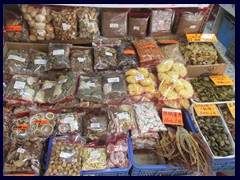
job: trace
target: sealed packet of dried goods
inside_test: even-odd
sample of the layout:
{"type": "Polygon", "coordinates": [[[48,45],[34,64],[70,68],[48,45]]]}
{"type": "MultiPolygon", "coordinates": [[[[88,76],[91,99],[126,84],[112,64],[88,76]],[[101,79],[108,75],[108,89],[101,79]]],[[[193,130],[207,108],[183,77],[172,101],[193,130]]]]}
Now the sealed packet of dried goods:
{"type": "Polygon", "coordinates": [[[114,38],[108,38],[100,37],[96,39],[94,39],[92,44],[94,48],[94,57],[95,55],[94,64],[94,68],[96,71],[105,70],[114,70],[118,69],[117,52],[117,47],[121,44],[121,40],[114,38]]]}
{"type": "Polygon", "coordinates": [[[15,138],[13,142],[12,143],[11,147],[4,164],[3,171],[3,172],[5,176],[9,175],[28,175],[39,176],[41,171],[41,158],[43,150],[43,144],[46,140],[45,138],[41,138],[32,136],[26,136],[28,137],[20,138],[15,138]]]}
{"type": "Polygon", "coordinates": [[[178,26],[176,34],[180,36],[184,36],[186,34],[194,33],[198,33],[204,17],[204,13],[202,12],[180,12],[181,16],[179,20],[178,26]]]}
{"type": "Polygon", "coordinates": [[[13,116],[16,117],[30,116],[29,115],[29,114],[32,108],[34,108],[34,106],[29,106],[21,105],[23,106],[18,106],[14,108],[13,112],[13,116]]]}
{"type": "Polygon", "coordinates": [[[136,120],[141,133],[153,132],[162,131],[167,131],[167,130],[164,124],[163,124],[153,103],[149,102],[143,102],[145,103],[138,104],[134,104],[134,108],[136,116],[136,120]]]}
{"type": "Polygon", "coordinates": [[[81,100],[102,103],[103,99],[102,81],[102,77],[100,76],[96,76],[94,77],[81,77],[80,80],[78,90],[76,96],[78,98],[81,100]]]}
{"type": "Polygon", "coordinates": [[[30,49],[29,52],[29,61],[28,68],[30,72],[39,76],[39,77],[43,77],[47,75],[46,74],[45,71],[48,59],[48,57],[47,53],[34,49],[30,49]]]}
{"type": "Polygon", "coordinates": [[[123,103],[118,105],[112,105],[108,107],[108,115],[110,120],[113,121],[114,127],[116,127],[111,129],[114,129],[114,132],[112,133],[117,134],[126,133],[130,130],[136,128],[136,121],[134,112],[133,107],[131,104],[127,104],[123,103]]]}
{"type": "Polygon", "coordinates": [[[99,13],[98,9],[89,7],[81,7],[77,8],[77,14],[79,31],[79,37],[82,38],[91,38],[89,39],[95,38],[100,35],[99,25],[99,13]]]}
{"type": "Polygon", "coordinates": [[[152,13],[150,21],[150,35],[155,36],[159,36],[169,34],[171,33],[172,26],[174,21],[175,13],[176,12],[170,9],[161,9],[159,10],[152,10],[152,13]]]}
{"type": "Polygon", "coordinates": [[[128,14],[127,9],[122,9],[118,10],[114,9],[115,10],[108,10],[102,11],[101,15],[101,19],[102,35],[105,37],[126,37],[127,35],[127,22],[128,14]]]}
{"type": "Polygon", "coordinates": [[[153,138],[136,138],[132,140],[133,147],[134,151],[136,149],[149,149],[154,150],[156,145],[158,144],[158,143],[157,139],[153,138]]]}
{"type": "Polygon", "coordinates": [[[86,137],[87,141],[93,141],[106,140],[106,139],[108,135],[108,120],[107,116],[103,115],[99,116],[91,114],[87,114],[84,118],[84,137],[86,137]]]}
{"type": "Polygon", "coordinates": [[[38,82],[38,78],[30,76],[24,75],[14,75],[11,79],[9,84],[6,90],[4,95],[6,99],[11,100],[16,100],[20,102],[27,102],[31,103],[33,102],[36,91],[36,86],[38,82]]]}
{"type": "Polygon", "coordinates": [[[72,73],[62,74],[58,79],[58,82],[56,86],[55,87],[51,100],[51,103],[55,104],[57,103],[61,103],[70,101],[74,99],[77,91],[77,87],[78,79],[76,75],[72,73]]]}
{"type": "Polygon", "coordinates": [[[63,7],[58,7],[60,8],[55,7],[55,8],[51,10],[52,19],[53,27],[54,25],[55,36],[57,40],[69,40],[76,39],[77,35],[77,22],[76,9],[68,7],[69,8],[63,7]]]}
{"type": "Polygon", "coordinates": [[[48,153],[46,167],[46,171],[45,176],[80,176],[80,172],[82,168],[81,162],[82,160],[82,152],[84,147],[85,141],[80,135],[76,134],[72,135],[68,135],[50,138],[49,143],[50,148],[48,149],[48,153]]]}
{"type": "Polygon", "coordinates": [[[136,49],[141,62],[155,61],[159,61],[163,59],[164,58],[162,53],[160,49],[157,45],[154,39],[149,37],[148,38],[136,40],[133,41],[133,45],[134,45],[136,49]]]}
{"type": "Polygon", "coordinates": [[[77,133],[81,135],[83,134],[83,117],[84,113],[70,112],[72,113],[59,113],[57,116],[57,130],[56,134],[59,135],[63,135],[77,133]]]}
{"type": "Polygon", "coordinates": [[[26,23],[21,15],[16,13],[11,10],[6,9],[4,13],[5,13],[6,22],[5,27],[5,29],[8,41],[21,42],[29,42],[29,35],[28,28],[26,23]]]}
{"type": "Polygon", "coordinates": [[[92,49],[72,49],[70,53],[70,57],[71,71],[77,73],[79,73],[81,75],[90,75],[94,74],[93,67],[94,58],[93,51],[92,49]]]}
{"type": "Polygon", "coordinates": [[[72,46],[71,44],[52,43],[51,43],[49,43],[49,53],[48,51],[49,60],[48,60],[46,69],[47,71],[52,70],[59,70],[66,69],[70,68],[70,59],[69,61],[70,50],[72,46]]]}
{"type": "Polygon", "coordinates": [[[55,35],[52,23],[52,17],[50,11],[50,10],[48,7],[37,4],[24,4],[20,6],[24,19],[28,22],[30,33],[29,39],[32,41],[38,41],[51,40],[55,38],[55,35]]]}
{"type": "Polygon", "coordinates": [[[55,113],[45,111],[47,112],[34,113],[30,118],[30,131],[31,135],[33,135],[37,137],[49,137],[53,135],[54,134],[54,130],[57,122],[57,118],[55,113]]]}
{"type": "Polygon", "coordinates": [[[51,103],[52,101],[52,97],[56,87],[58,84],[58,82],[56,81],[43,80],[41,86],[42,87],[38,90],[34,99],[34,102],[40,104],[44,104],[51,103]]]}
{"type": "Polygon", "coordinates": [[[140,130],[139,130],[136,128],[135,128],[131,130],[131,137],[132,139],[151,138],[158,139],[160,138],[158,132],[153,132],[141,133],[140,130]]]}
{"type": "Polygon", "coordinates": [[[121,102],[127,95],[127,89],[125,80],[125,76],[123,73],[117,72],[105,72],[107,73],[103,74],[103,91],[104,103],[111,104],[115,104],[121,102]]]}
{"type": "Polygon", "coordinates": [[[90,109],[88,110],[94,109],[98,109],[102,107],[104,105],[100,103],[96,103],[94,102],[81,100],[78,105],[77,107],[81,108],[80,109],[86,110],[90,109]]]}
{"type": "Polygon", "coordinates": [[[66,102],[62,103],[58,103],[53,106],[53,109],[61,111],[70,110],[70,111],[74,109],[79,107],[79,103],[80,103],[77,98],[74,98],[73,100],[66,102]]]}
{"type": "Polygon", "coordinates": [[[3,109],[3,138],[6,139],[10,139],[10,135],[12,124],[12,119],[11,119],[13,107],[8,107],[4,106],[3,109]]]}
{"type": "Polygon", "coordinates": [[[27,72],[27,68],[29,63],[29,55],[28,51],[24,50],[17,50],[11,49],[7,54],[6,59],[5,57],[4,68],[4,72],[11,74],[22,73],[20,74],[25,74],[27,72]]]}
{"type": "Polygon", "coordinates": [[[107,155],[106,148],[105,146],[100,146],[95,144],[97,143],[88,143],[90,144],[86,144],[83,150],[82,155],[82,171],[100,170],[108,169],[107,159],[107,155]]]}
{"type": "Polygon", "coordinates": [[[121,45],[117,47],[117,53],[118,67],[121,69],[128,69],[135,68],[139,66],[139,62],[137,54],[135,49],[131,42],[123,41],[121,41],[121,45]]]}
{"type": "Polygon", "coordinates": [[[111,168],[125,168],[130,166],[130,163],[127,156],[128,149],[128,145],[127,142],[128,138],[127,135],[120,135],[118,136],[111,136],[108,140],[107,146],[108,160],[107,158],[108,166],[111,168]]]}
{"type": "Polygon", "coordinates": [[[197,42],[193,43],[181,42],[180,45],[180,50],[184,58],[187,62],[187,65],[203,65],[218,64],[218,53],[216,49],[212,43],[205,43],[207,42],[201,43],[197,42]]]}
{"type": "Polygon", "coordinates": [[[183,63],[186,64],[186,60],[183,57],[180,51],[179,45],[180,47],[179,43],[176,43],[174,44],[161,45],[160,48],[163,54],[165,59],[167,60],[170,59],[174,61],[178,61],[183,63]]]}

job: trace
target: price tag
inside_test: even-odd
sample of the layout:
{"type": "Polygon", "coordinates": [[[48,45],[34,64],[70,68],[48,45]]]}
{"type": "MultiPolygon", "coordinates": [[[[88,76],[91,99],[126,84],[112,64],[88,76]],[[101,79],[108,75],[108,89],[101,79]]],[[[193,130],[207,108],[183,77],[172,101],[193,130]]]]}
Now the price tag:
{"type": "Polygon", "coordinates": [[[216,86],[233,86],[234,84],[233,80],[227,75],[218,75],[216,76],[210,76],[210,78],[214,83],[216,86]]]}
{"type": "Polygon", "coordinates": [[[144,80],[144,75],[140,74],[136,74],[135,77],[136,80],[139,81],[144,80]]]}
{"type": "Polygon", "coordinates": [[[133,50],[124,50],[124,52],[122,53],[126,54],[135,55],[135,51],[133,50]]]}
{"type": "Polygon", "coordinates": [[[50,83],[44,83],[43,86],[43,90],[52,88],[52,85],[54,84],[50,83]]]}
{"type": "Polygon", "coordinates": [[[87,82],[87,85],[90,87],[95,87],[97,85],[93,82],[89,82],[91,81],[87,82]]]}
{"type": "Polygon", "coordinates": [[[133,26],[133,30],[139,30],[141,28],[138,26],[133,26]]]}
{"type": "Polygon", "coordinates": [[[64,55],[64,49],[59,49],[57,50],[53,50],[53,55],[64,55]]]}
{"type": "Polygon", "coordinates": [[[23,154],[25,151],[26,150],[22,148],[18,148],[17,151],[19,153],[23,154]]]}
{"type": "Polygon", "coordinates": [[[163,123],[166,124],[179,125],[183,125],[183,121],[182,114],[181,110],[178,109],[164,108],[162,110],[162,115],[163,123]]]}
{"type": "Polygon", "coordinates": [[[109,83],[119,82],[119,77],[113,77],[115,78],[110,78],[106,79],[108,80],[108,84],[109,83]]]}
{"type": "Polygon", "coordinates": [[[17,125],[19,126],[14,126],[13,130],[28,130],[29,128],[29,126],[27,125],[17,125]]]}
{"type": "Polygon", "coordinates": [[[65,31],[71,28],[71,25],[64,23],[62,23],[62,27],[64,31],[65,31]]]}
{"type": "Polygon", "coordinates": [[[110,28],[118,28],[120,26],[116,23],[110,23],[110,28]]]}
{"type": "Polygon", "coordinates": [[[197,116],[220,116],[220,115],[217,108],[215,104],[194,104],[194,108],[197,114],[197,116]]]}
{"type": "Polygon", "coordinates": [[[24,89],[24,88],[26,84],[26,82],[19,81],[15,81],[14,87],[12,88],[16,89],[20,89],[18,90],[24,89]]]}
{"type": "Polygon", "coordinates": [[[60,154],[61,159],[62,158],[63,158],[67,159],[74,155],[74,153],[62,152],[60,154]]]}
{"type": "Polygon", "coordinates": [[[47,61],[47,60],[40,59],[36,59],[35,61],[34,59],[34,64],[37,65],[46,65],[47,61]]]}
{"type": "Polygon", "coordinates": [[[93,128],[100,128],[100,124],[98,123],[91,123],[90,127],[93,128]]]}
{"type": "Polygon", "coordinates": [[[147,45],[145,45],[142,47],[146,49],[149,48],[155,48],[155,46],[151,44],[147,45]]]}
{"type": "Polygon", "coordinates": [[[231,103],[227,103],[227,105],[231,113],[231,114],[235,120],[235,102],[229,102],[231,103]]]}
{"type": "Polygon", "coordinates": [[[19,61],[21,62],[25,62],[27,60],[24,58],[22,58],[18,56],[14,55],[10,55],[9,54],[8,59],[19,61]]]}
{"type": "Polygon", "coordinates": [[[100,156],[100,152],[96,151],[92,151],[90,155],[91,158],[98,158],[100,156]]]}
{"type": "Polygon", "coordinates": [[[91,27],[89,26],[93,27],[94,26],[94,22],[89,22],[88,21],[87,26],[91,27]]]}
{"type": "Polygon", "coordinates": [[[6,26],[6,29],[4,30],[9,31],[22,31],[22,26],[6,26]]]}
{"type": "Polygon", "coordinates": [[[158,40],[159,43],[164,44],[175,44],[179,41],[173,40],[158,40]]]}
{"type": "MultiPolygon", "coordinates": [[[[189,42],[216,42],[217,40],[216,35],[214,34],[186,34],[187,40],[189,42]]],[[[194,29],[195,28],[194,26],[190,26],[190,28],[194,29]]]]}
{"type": "Polygon", "coordinates": [[[85,58],[83,58],[79,57],[80,58],[77,58],[79,62],[83,62],[87,59],[85,58]]]}
{"type": "Polygon", "coordinates": [[[74,116],[72,115],[70,115],[66,117],[60,122],[65,123],[70,123],[74,121],[74,116]]]}
{"type": "Polygon", "coordinates": [[[63,79],[59,81],[58,84],[62,84],[66,82],[67,82],[68,79],[63,79]]]}
{"type": "Polygon", "coordinates": [[[105,52],[106,55],[109,56],[113,56],[113,54],[109,52],[105,52]]]}
{"type": "Polygon", "coordinates": [[[50,124],[50,121],[46,119],[47,120],[35,120],[34,122],[37,124],[50,124]]]}
{"type": "Polygon", "coordinates": [[[37,33],[41,36],[45,36],[46,32],[44,29],[39,29],[38,31],[37,29],[37,33]]]}
{"type": "Polygon", "coordinates": [[[127,112],[123,112],[118,114],[117,115],[119,120],[126,119],[130,119],[129,114],[127,112]]]}

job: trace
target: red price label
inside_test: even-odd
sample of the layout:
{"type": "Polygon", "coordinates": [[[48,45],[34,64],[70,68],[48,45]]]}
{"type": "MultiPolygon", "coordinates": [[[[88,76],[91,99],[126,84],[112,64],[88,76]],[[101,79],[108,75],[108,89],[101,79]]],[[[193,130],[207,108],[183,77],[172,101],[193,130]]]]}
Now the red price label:
{"type": "Polygon", "coordinates": [[[9,31],[22,31],[22,26],[6,26],[6,29],[4,30],[9,31]]]}
{"type": "Polygon", "coordinates": [[[183,125],[183,121],[182,114],[181,110],[178,109],[164,108],[162,110],[162,115],[163,123],[166,124],[179,125],[183,125]]]}
{"type": "Polygon", "coordinates": [[[29,126],[27,125],[17,125],[19,126],[14,126],[13,130],[28,130],[29,126]]]}
{"type": "Polygon", "coordinates": [[[147,45],[144,45],[143,48],[155,48],[155,46],[151,44],[147,45]]]}
{"type": "Polygon", "coordinates": [[[135,55],[135,54],[134,50],[124,50],[124,54],[126,54],[135,55]]]}
{"type": "Polygon", "coordinates": [[[35,120],[35,123],[38,124],[50,124],[49,120],[35,120]]]}

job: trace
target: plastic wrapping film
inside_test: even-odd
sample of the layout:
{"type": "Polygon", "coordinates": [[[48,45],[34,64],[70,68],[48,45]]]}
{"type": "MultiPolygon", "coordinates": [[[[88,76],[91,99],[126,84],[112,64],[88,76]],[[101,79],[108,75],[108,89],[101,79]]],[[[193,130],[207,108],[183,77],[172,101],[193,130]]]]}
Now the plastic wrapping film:
{"type": "Polygon", "coordinates": [[[100,34],[99,25],[99,12],[96,8],[84,7],[80,7],[78,8],[77,9],[77,14],[79,31],[79,37],[82,38],[95,38],[99,36],[100,34]]]}
{"type": "Polygon", "coordinates": [[[145,37],[147,33],[148,22],[150,14],[145,14],[147,13],[142,14],[138,13],[131,13],[130,11],[129,18],[128,23],[129,21],[128,28],[128,34],[129,36],[134,38],[137,37],[145,37]]]}
{"type": "Polygon", "coordinates": [[[24,19],[28,22],[30,34],[29,39],[32,41],[39,41],[50,40],[55,39],[55,35],[53,26],[51,20],[52,22],[52,17],[50,11],[50,10],[48,7],[40,5],[28,4],[24,4],[20,6],[24,19]]]}

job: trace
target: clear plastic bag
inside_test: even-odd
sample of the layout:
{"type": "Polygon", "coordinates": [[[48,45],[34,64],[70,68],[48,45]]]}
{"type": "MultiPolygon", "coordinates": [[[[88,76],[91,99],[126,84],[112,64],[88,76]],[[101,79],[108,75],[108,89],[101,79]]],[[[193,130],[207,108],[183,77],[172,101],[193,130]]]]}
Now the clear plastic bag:
{"type": "Polygon", "coordinates": [[[5,162],[3,171],[4,175],[22,174],[23,175],[32,174],[38,176],[40,175],[42,163],[41,165],[41,158],[43,150],[43,143],[44,143],[46,139],[44,138],[37,138],[33,136],[26,136],[28,137],[21,138],[17,138],[13,141],[5,162]]]}
{"type": "Polygon", "coordinates": [[[55,9],[51,11],[52,18],[53,18],[52,22],[54,27],[55,35],[57,40],[69,40],[76,39],[77,35],[77,22],[76,9],[72,8],[58,8],[60,9],[55,8],[55,9]]]}
{"type": "Polygon", "coordinates": [[[28,116],[23,116],[25,117],[18,118],[14,118],[12,121],[12,125],[10,133],[10,137],[12,140],[17,137],[22,138],[28,136],[30,133],[30,121],[28,116]]]}
{"type": "Polygon", "coordinates": [[[134,149],[151,149],[151,150],[155,149],[155,147],[158,143],[157,139],[153,138],[136,138],[132,140],[133,148],[134,149]]]}
{"type": "Polygon", "coordinates": [[[159,139],[160,138],[158,132],[153,132],[141,133],[140,130],[139,130],[136,128],[135,128],[131,130],[131,138],[134,139],[149,138],[159,139]]]}
{"type": "Polygon", "coordinates": [[[186,60],[183,57],[180,51],[179,47],[179,43],[175,43],[177,44],[173,44],[161,45],[160,48],[166,60],[169,59],[173,60],[174,61],[179,61],[185,64],[186,64],[186,60]]]}
{"type": "Polygon", "coordinates": [[[4,95],[6,99],[11,100],[16,100],[20,102],[27,102],[31,103],[33,102],[36,91],[36,86],[38,82],[38,78],[30,76],[24,75],[14,75],[11,79],[9,84],[6,90],[4,95]]]}
{"type": "Polygon", "coordinates": [[[28,4],[25,4],[21,5],[21,11],[23,12],[23,16],[26,21],[28,22],[30,34],[29,39],[32,41],[38,41],[51,40],[55,38],[55,35],[52,23],[51,24],[52,17],[50,13],[50,9],[48,7],[40,5],[28,4]]]}
{"type": "Polygon", "coordinates": [[[127,89],[125,79],[125,75],[121,73],[115,72],[108,72],[104,74],[103,75],[103,89],[104,103],[111,104],[115,104],[121,102],[127,95],[127,89]]]}
{"type": "Polygon", "coordinates": [[[101,103],[103,99],[102,81],[102,77],[100,76],[96,77],[81,77],[80,79],[78,91],[76,96],[81,100],[87,101],[91,101],[101,103]]]}
{"type": "Polygon", "coordinates": [[[57,130],[56,134],[59,135],[64,135],[68,134],[77,133],[81,135],[82,135],[83,131],[83,119],[82,119],[84,114],[83,113],[71,112],[73,113],[68,113],[62,114],[64,113],[58,114],[57,119],[57,130]]]}
{"type": "Polygon", "coordinates": [[[93,73],[93,66],[94,58],[92,49],[74,49],[76,50],[71,50],[70,55],[71,71],[74,72],[79,73],[81,75],[92,75],[93,73]]]}
{"type": "Polygon", "coordinates": [[[42,77],[46,76],[45,69],[47,64],[48,58],[48,57],[47,53],[37,50],[33,49],[30,49],[29,52],[29,61],[28,68],[30,71],[30,72],[39,76],[42,77]]]}
{"type": "Polygon", "coordinates": [[[118,67],[121,69],[128,69],[135,68],[139,66],[139,61],[137,55],[137,54],[134,47],[131,42],[123,41],[122,41],[120,46],[118,47],[117,51],[118,67]]]}
{"type": "Polygon", "coordinates": [[[163,10],[152,10],[152,15],[150,21],[150,35],[155,36],[159,36],[172,33],[171,32],[171,29],[173,24],[175,15],[175,11],[174,11],[170,9],[167,9],[163,10]]]}
{"type": "Polygon", "coordinates": [[[49,112],[40,112],[42,113],[37,113],[31,116],[30,119],[30,131],[31,135],[33,135],[37,137],[49,137],[53,135],[54,134],[54,130],[57,122],[57,118],[55,113],[49,112]]]}
{"type": "Polygon", "coordinates": [[[95,38],[100,35],[100,32],[98,24],[99,24],[99,13],[97,9],[96,8],[86,7],[79,7],[76,12],[77,14],[79,30],[79,37],[82,38],[91,38],[89,39],[95,38]]]}
{"type": "Polygon", "coordinates": [[[12,50],[14,49],[10,50],[9,51],[6,57],[4,64],[4,72],[12,74],[21,73],[26,73],[29,62],[29,55],[28,51],[24,50],[12,50]]]}
{"type": "Polygon", "coordinates": [[[49,162],[47,162],[47,170],[45,174],[45,176],[80,176],[80,172],[82,168],[81,162],[82,160],[82,152],[84,147],[85,141],[82,137],[76,134],[77,135],[70,135],[66,136],[54,137],[50,142],[52,146],[51,150],[51,154],[49,162]]]}
{"type": "Polygon", "coordinates": [[[138,104],[134,104],[134,108],[136,115],[136,120],[141,133],[154,132],[163,131],[167,131],[167,130],[164,124],[163,124],[153,103],[147,102],[143,102],[145,103],[138,104]]]}
{"type": "Polygon", "coordinates": [[[69,60],[70,50],[72,46],[71,44],[52,43],[51,43],[49,43],[49,54],[48,52],[49,59],[47,63],[46,71],[53,70],[59,70],[66,69],[70,68],[70,62],[69,60]]]}
{"type": "Polygon", "coordinates": [[[128,23],[129,23],[128,28],[128,35],[131,37],[145,37],[147,33],[147,29],[148,25],[149,14],[142,14],[134,13],[130,13],[128,23]]]}
{"type": "Polygon", "coordinates": [[[106,37],[126,37],[127,35],[127,24],[128,12],[113,10],[115,11],[103,11],[101,15],[101,19],[102,35],[106,37]]]}
{"type": "Polygon", "coordinates": [[[97,116],[89,114],[84,117],[84,137],[86,137],[87,141],[93,141],[106,140],[108,135],[108,119],[106,116],[100,115],[102,116],[97,116]]]}
{"type": "Polygon", "coordinates": [[[12,124],[12,119],[11,119],[13,107],[8,107],[4,106],[3,109],[3,139],[10,139],[10,135],[12,124]]]}

